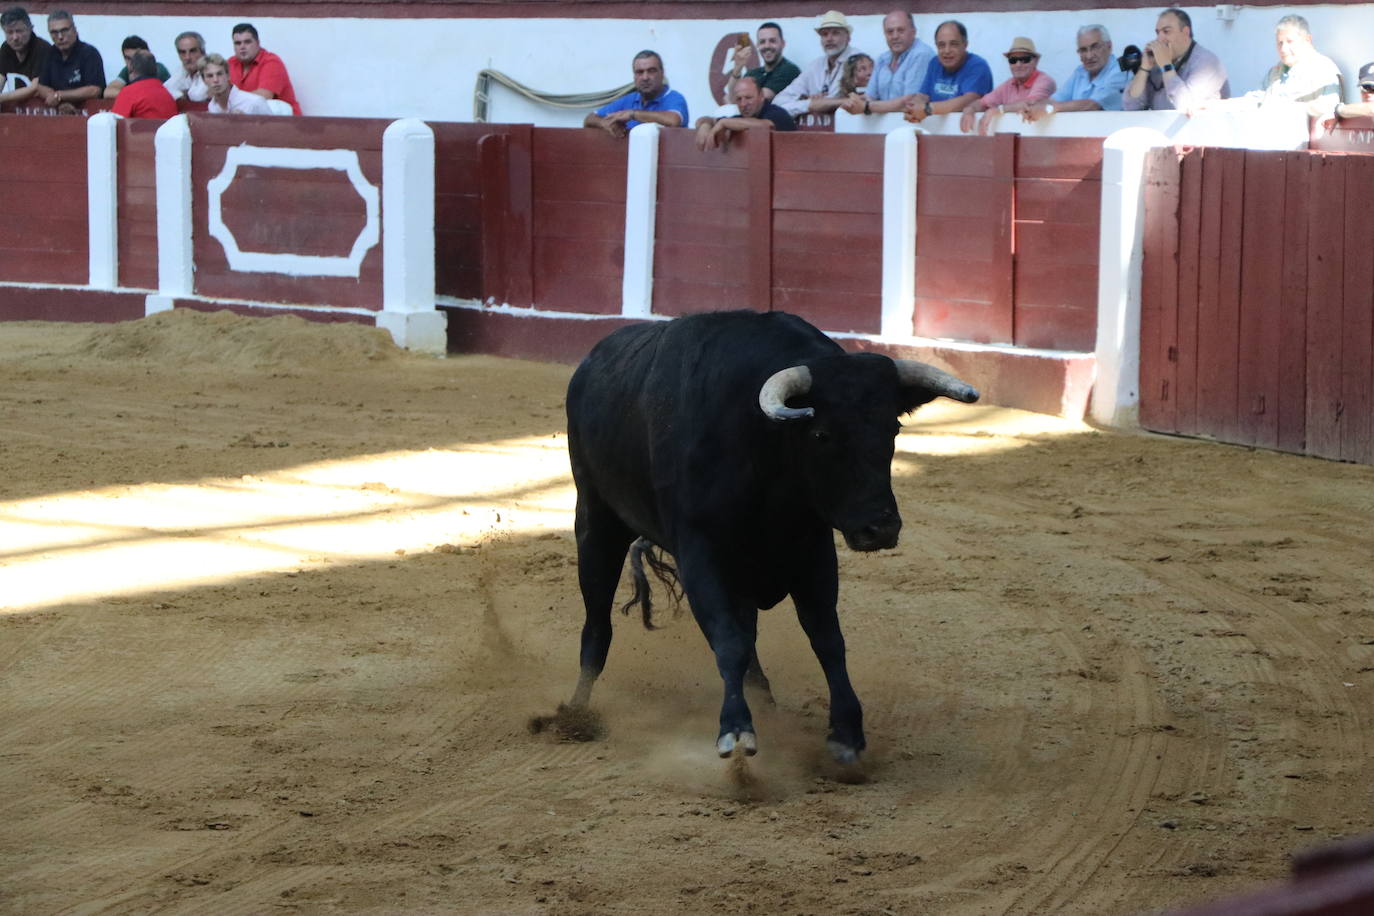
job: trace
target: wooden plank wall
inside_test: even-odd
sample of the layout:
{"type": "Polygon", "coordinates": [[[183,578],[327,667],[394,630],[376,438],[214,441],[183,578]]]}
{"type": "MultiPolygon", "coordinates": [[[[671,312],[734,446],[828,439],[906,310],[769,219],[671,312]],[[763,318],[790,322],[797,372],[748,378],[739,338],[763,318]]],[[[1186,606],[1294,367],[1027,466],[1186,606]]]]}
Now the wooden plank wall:
{"type": "Polygon", "coordinates": [[[624,215],[627,150],[626,141],[615,139],[603,131],[561,128],[533,128],[531,138],[532,182],[532,287],[534,304],[541,309],[615,315],[621,308],[625,220],[624,215]]]}
{"type": "Polygon", "coordinates": [[[1013,215],[1014,219],[1013,338],[1017,346],[1091,352],[1095,348],[1096,330],[1102,150],[1100,139],[1018,137],[1015,148],[1013,215]]]}
{"type": "Polygon", "coordinates": [[[1146,428],[1374,465],[1374,247],[1374,215],[1365,204],[1374,192],[1374,157],[1211,149],[1177,152],[1166,149],[1152,153],[1146,199],[1146,232],[1142,284],[1141,420],[1146,428]]]}
{"type": "Polygon", "coordinates": [[[877,333],[881,327],[883,135],[847,135],[799,132],[779,134],[772,138],[772,307],[799,315],[828,331],[877,333]]]}
{"type": "Polygon", "coordinates": [[[118,283],[120,287],[153,290],[158,286],[156,186],[154,135],[164,122],[160,120],[136,119],[123,119],[118,122],[116,135],[117,149],[118,188],[116,209],[117,229],[118,283]]]}
{"type": "MultiPolygon", "coordinates": [[[[241,250],[326,255],[346,255],[365,220],[363,201],[339,170],[242,167],[221,199],[224,222],[234,232],[241,250]]],[[[246,117],[225,118],[207,114],[192,114],[193,245],[195,265],[195,293],[210,297],[376,309],[382,308],[381,244],[376,245],[364,256],[359,277],[295,276],[279,273],[230,270],[222,244],[208,234],[208,182],[222,171],[228,148],[244,143],[246,117]]],[[[272,147],[357,150],[363,177],[380,191],[382,175],[382,134],[390,121],[370,119],[319,118],[293,119],[264,116],[253,120],[251,134],[253,145],[272,147]]]]}
{"type": "Polygon", "coordinates": [[[4,165],[4,206],[7,218],[0,220],[0,280],[7,282],[85,284],[89,278],[86,119],[77,117],[50,117],[0,114],[0,160],[4,165]]]}
{"type": "Polygon", "coordinates": [[[502,127],[493,125],[446,122],[429,122],[435,134],[435,179],[436,189],[435,212],[435,282],[437,295],[461,298],[483,298],[481,218],[482,177],[480,172],[479,141],[482,136],[501,133],[502,127]]]}
{"type": "Polygon", "coordinates": [[[699,151],[692,131],[663,131],[660,144],[653,296],[654,312],[673,316],[713,310],[751,308],[766,312],[769,308],[770,177],[768,167],[771,148],[770,132],[752,131],[741,135],[724,150],[699,151]]]}
{"type": "Polygon", "coordinates": [[[1009,344],[1014,341],[1013,298],[1013,183],[1016,135],[1002,133],[993,137],[920,137],[918,148],[915,333],[920,336],[1009,344]]]}

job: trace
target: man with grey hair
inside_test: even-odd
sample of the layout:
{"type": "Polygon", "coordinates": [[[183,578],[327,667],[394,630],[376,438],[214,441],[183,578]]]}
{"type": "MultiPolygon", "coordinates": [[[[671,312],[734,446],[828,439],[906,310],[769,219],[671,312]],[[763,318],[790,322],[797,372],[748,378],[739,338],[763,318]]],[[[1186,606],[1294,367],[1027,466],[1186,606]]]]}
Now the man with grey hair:
{"type": "Polygon", "coordinates": [[[1331,117],[1341,99],[1340,70],[1332,60],[1315,49],[1307,21],[1301,15],[1286,15],[1277,22],[1275,35],[1279,62],[1267,72],[1260,89],[1251,91],[1233,99],[1213,101],[1202,106],[1200,110],[1215,111],[1256,109],[1276,104],[1301,104],[1310,116],[1322,118],[1331,117]]]}
{"type": "Polygon", "coordinates": [[[4,32],[5,40],[0,49],[0,103],[17,103],[26,101],[36,93],[38,88],[37,82],[52,46],[45,40],[34,34],[30,18],[25,8],[14,6],[0,13],[0,25],[4,32]]]}
{"type": "Polygon", "coordinates": [[[100,98],[106,84],[103,61],[97,49],[79,39],[72,14],[60,9],[49,13],[47,22],[52,48],[39,79],[37,95],[43,103],[54,109],[65,103],[80,107],[86,100],[100,98]]]}
{"type": "Polygon", "coordinates": [[[817,114],[830,114],[843,105],[846,99],[841,95],[840,85],[846,60],[859,51],[849,43],[853,29],[843,12],[831,9],[821,16],[815,28],[823,54],[805,67],[797,78],[775,97],[775,103],[795,117],[810,113],[817,114]]]}
{"type": "Polygon", "coordinates": [[[1076,43],[1080,64],[1073,72],[1067,83],[1046,101],[1029,103],[1022,113],[1023,120],[1033,122],[1046,115],[1058,112],[1089,111],[1122,111],[1122,94],[1131,76],[1117,64],[1113,56],[1113,45],[1107,28],[1099,24],[1082,25],[1077,31],[1076,43]]]}
{"type": "Polygon", "coordinates": [[[917,91],[923,82],[926,71],[934,59],[934,50],[918,38],[913,16],[908,11],[894,10],[885,16],[883,22],[884,35],[889,50],[881,54],[875,63],[872,77],[864,92],[851,94],[842,107],[851,114],[867,114],[903,111],[909,97],[917,91]]]}
{"type": "Polygon", "coordinates": [[[182,68],[165,81],[164,85],[174,98],[185,97],[192,102],[204,102],[210,97],[200,70],[206,53],[203,36],[196,31],[185,31],[177,36],[174,43],[182,68]]]}

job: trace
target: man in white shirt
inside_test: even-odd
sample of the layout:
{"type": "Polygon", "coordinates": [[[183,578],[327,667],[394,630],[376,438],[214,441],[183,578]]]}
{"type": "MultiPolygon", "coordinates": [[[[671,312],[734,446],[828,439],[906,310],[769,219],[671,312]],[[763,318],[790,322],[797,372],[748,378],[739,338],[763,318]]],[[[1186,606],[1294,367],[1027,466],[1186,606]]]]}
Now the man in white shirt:
{"type": "Polygon", "coordinates": [[[850,45],[851,27],[843,13],[833,10],[824,14],[816,28],[824,54],[811,62],[791,84],[776,96],[773,102],[795,117],[808,113],[830,114],[843,105],[846,99],[838,95],[845,60],[859,51],[850,45]]]}
{"type": "Polygon", "coordinates": [[[202,75],[209,93],[208,112],[218,114],[249,114],[272,115],[267,99],[254,93],[239,89],[230,82],[227,62],[223,56],[218,54],[210,54],[205,57],[202,75]]]}
{"type": "Polygon", "coordinates": [[[208,100],[209,94],[200,71],[201,61],[205,56],[204,39],[198,32],[188,31],[177,35],[174,45],[183,68],[166,80],[163,86],[176,98],[186,97],[189,101],[202,102],[208,100]]]}
{"type": "Polygon", "coordinates": [[[1311,117],[1330,118],[1341,99],[1339,68],[1332,60],[1315,49],[1307,21],[1301,15],[1285,15],[1276,25],[1276,44],[1279,62],[1268,71],[1260,89],[1229,100],[1215,100],[1202,106],[1200,110],[1217,111],[1263,108],[1272,104],[1298,104],[1304,106],[1311,117]]]}

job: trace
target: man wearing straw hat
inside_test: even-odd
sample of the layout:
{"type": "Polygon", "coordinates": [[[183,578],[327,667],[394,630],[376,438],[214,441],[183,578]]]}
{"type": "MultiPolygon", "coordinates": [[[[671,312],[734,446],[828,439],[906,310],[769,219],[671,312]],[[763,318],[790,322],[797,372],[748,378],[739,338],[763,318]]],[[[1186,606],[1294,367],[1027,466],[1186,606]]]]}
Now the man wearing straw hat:
{"type": "Polygon", "coordinates": [[[859,50],[849,45],[852,28],[843,13],[832,9],[822,16],[816,28],[824,54],[812,61],[790,85],[776,96],[773,102],[795,117],[807,113],[832,113],[845,103],[839,89],[845,61],[859,50]]]}
{"type": "MultiPolygon", "coordinates": [[[[1038,70],[1039,54],[1033,40],[1027,37],[1013,38],[1010,49],[1004,53],[1011,72],[1010,78],[965,108],[960,121],[960,128],[963,133],[972,133],[977,113],[994,110],[997,114],[1022,111],[1030,105],[1050,97],[1056,89],[1056,83],[1048,74],[1038,70]]],[[[989,116],[985,116],[978,132],[985,134],[989,127],[989,116]]]]}

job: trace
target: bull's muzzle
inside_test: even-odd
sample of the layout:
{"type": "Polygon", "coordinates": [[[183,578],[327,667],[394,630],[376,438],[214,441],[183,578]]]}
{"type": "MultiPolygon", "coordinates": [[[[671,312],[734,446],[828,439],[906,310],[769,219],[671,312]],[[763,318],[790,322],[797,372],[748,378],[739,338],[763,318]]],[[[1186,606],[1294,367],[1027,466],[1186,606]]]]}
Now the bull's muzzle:
{"type": "Polygon", "coordinates": [[[885,511],[881,515],[854,529],[842,531],[847,546],[852,550],[865,552],[896,547],[903,522],[898,514],[891,511],[885,511]]]}

